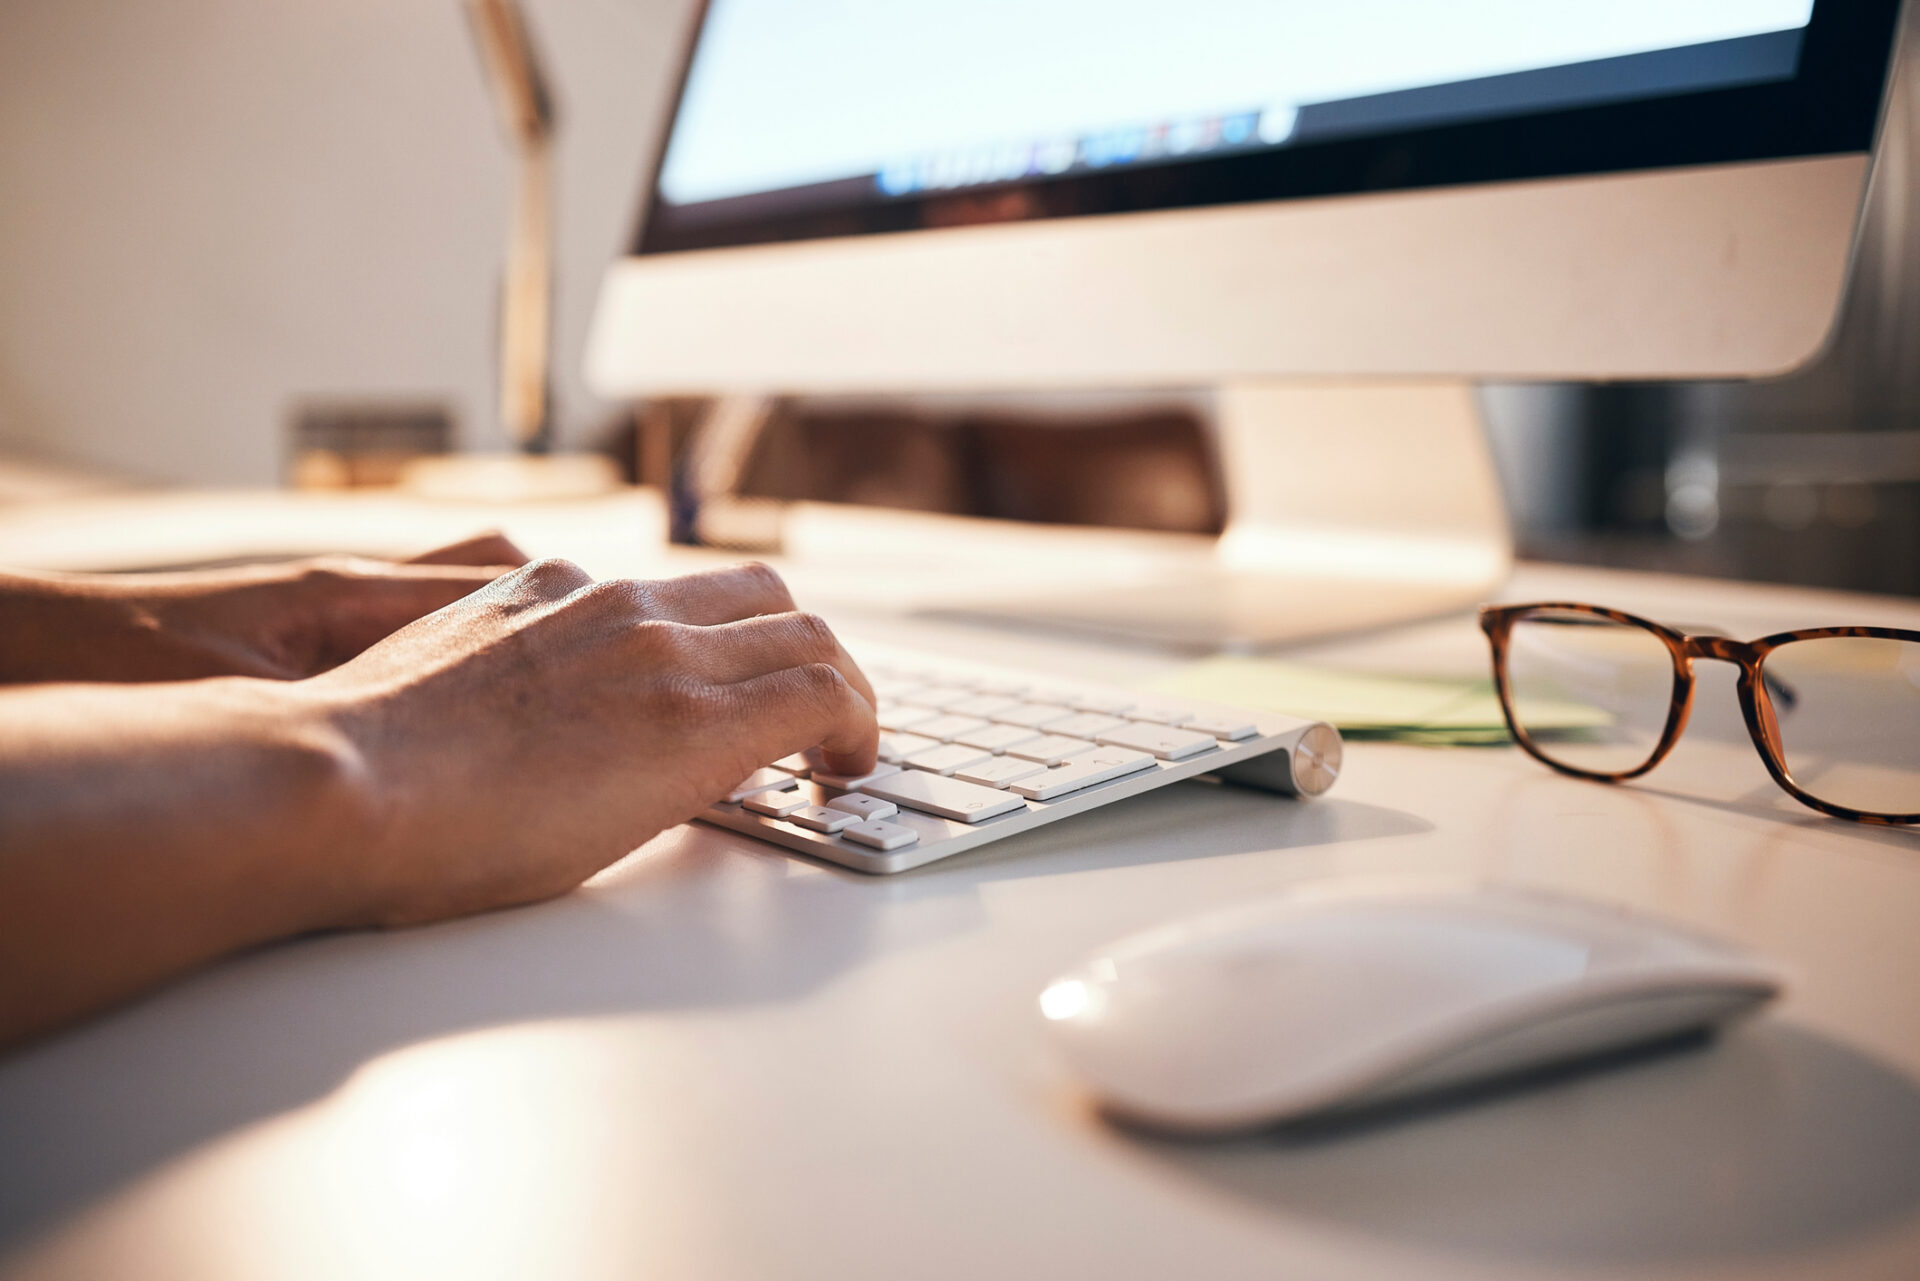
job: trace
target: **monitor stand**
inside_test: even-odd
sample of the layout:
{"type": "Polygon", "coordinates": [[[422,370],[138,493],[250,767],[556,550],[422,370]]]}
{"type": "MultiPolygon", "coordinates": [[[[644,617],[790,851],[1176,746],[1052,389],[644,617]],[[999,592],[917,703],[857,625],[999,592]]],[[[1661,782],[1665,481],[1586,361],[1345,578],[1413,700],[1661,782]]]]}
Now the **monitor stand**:
{"type": "Polygon", "coordinates": [[[1218,439],[1228,504],[1228,526],[1219,538],[1063,527],[808,504],[792,507],[781,520],[787,568],[806,584],[805,596],[829,603],[852,576],[897,608],[920,614],[1085,634],[1189,650],[1246,649],[1447,614],[1484,601],[1504,582],[1513,558],[1505,507],[1473,387],[1465,382],[1240,382],[1217,392],[1218,439]]]}

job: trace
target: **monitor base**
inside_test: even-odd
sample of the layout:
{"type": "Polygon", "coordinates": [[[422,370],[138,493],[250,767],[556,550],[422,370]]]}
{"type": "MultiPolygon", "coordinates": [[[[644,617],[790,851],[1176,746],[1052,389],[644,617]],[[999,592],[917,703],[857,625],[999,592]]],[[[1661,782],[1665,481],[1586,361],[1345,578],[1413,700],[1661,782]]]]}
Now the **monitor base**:
{"type": "Polygon", "coordinates": [[[1444,615],[1487,599],[1508,576],[1513,554],[1504,505],[1473,388],[1465,383],[1302,384],[1250,383],[1225,386],[1219,393],[1218,432],[1230,517],[1220,538],[1022,525],[1007,522],[802,504],[783,520],[783,543],[796,572],[828,589],[842,567],[900,608],[923,615],[1082,634],[1186,650],[1246,649],[1444,615]]]}
{"type": "Polygon", "coordinates": [[[1218,392],[1218,432],[1230,522],[1213,549],[1213,564],[1136,582],[1129,590],[1059,591],[994,600],[952,612],[1187,648],[1247,649],[1443,615],[1486,600],[1510,572],[1513,544],[1474,388],[1464,383],[1237,383],[1218,392]]]}

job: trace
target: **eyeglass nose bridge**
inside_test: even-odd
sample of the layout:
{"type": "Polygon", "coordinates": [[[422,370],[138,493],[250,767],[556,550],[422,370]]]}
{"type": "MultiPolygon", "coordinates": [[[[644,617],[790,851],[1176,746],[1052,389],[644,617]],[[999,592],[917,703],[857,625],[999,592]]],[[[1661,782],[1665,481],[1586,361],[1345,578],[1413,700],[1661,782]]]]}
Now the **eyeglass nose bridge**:
{"type": "Polygon", "coordinates": [[[1690,681],[1692,660],[1697,658],[1732,663],[1740,669],[1737,692],[1743,716],[1769,770],[1780,779],[1787,769],[1781,755],[1779,725],[1768,686],[1760,665],[1766,652],[1755,644],[1722,636],[1682,636],[1678,651],[1681,665],[1690,681]]]}
{"type": "Polygon", "coordinates": [[[1763,653],[1752,643],[1714,635],[1686,635],[1681,638],[1680,653],[1684,659],[1703,659],[1733,663],[1749,673],[1757,670],[1763,653]]]}
{"type": "Polygon", "coordinates": [[[1669,719],[1660,741],[1647,761],[1622,778],[1632,778],[1649,772],[1665,760],[1677,744],[1690,721],[1696,684],[1695,659],[1730,662],[1740,668],[1739,691],[1743,712],[1750,725],[1757,726],[1771,721],[1770,709],[1752,693],[1762,652],[1751,644],[1724,636],[1686,634],[1658,628],[1673,654],[1675,685],[1669,719]]]}

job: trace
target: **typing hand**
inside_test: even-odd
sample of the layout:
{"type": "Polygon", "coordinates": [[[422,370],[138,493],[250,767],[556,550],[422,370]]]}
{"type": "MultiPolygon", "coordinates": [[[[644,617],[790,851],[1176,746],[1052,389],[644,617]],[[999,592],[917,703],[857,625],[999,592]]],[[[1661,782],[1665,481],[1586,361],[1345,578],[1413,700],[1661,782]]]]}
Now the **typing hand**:
{"type": "Polygon", "coordinates": [[[520,550],[499,534],[487,534],[402,562],[336,557],[206,571],[149,574],[8,576],[0,585],[0,682],[92,681],[127,682],[242,676],[287,680],[310,676],[340,664],[413,620],[455,601],[527,560],[520,550]]]}
{"type": "Polygon", "coordinates": [[[872,689],[821,620],[795,611],[786,587],[772,571],[754,564],[662,582],[594,581],[568,561],[542,561],[509,573],[490,586],[412,625],[302,688],[320,699],[357,754],[370,839],[348,853],[365,897],[339,923],[407,923],[540,899],[566,891],[663,830],[692,817],[759,765],[817,745],[831,769],[860,773],[873,766],[877,744],[872,689]]]}

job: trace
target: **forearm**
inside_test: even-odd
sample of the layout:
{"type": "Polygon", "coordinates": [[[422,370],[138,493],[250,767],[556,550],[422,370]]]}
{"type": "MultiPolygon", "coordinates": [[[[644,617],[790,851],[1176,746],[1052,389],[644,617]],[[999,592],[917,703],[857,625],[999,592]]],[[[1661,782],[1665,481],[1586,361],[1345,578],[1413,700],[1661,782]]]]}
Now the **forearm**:
{"type": "Polygon", "coordinates": [[[184,634],[167,618],[170,601],[191,588],[191,578],[183,575],[107,575],[60,573],[0,573],[0,685],[56,681],[102,681],[125,682],[180,679],[221,674],[234,670],[198,638],[184,634]]]}
{"type": "Polygon", "coordinates": [[[256,943],[355,920],[363,888],[350,861],[373,821],[358,757],[311,691],[299,684],[228,679],[137,687],[62,685],[0,692],[0,1045],[129,996],[222,954],[256,943]]]}
{"type": "MultiPolygon", "coordinates": [[[[188,680],[228,675],[293,680],[328,670],[406,625],[474,591],[496,577],[500,567],[453,563],[397,564],[340,557],[216,570],[128,574],[0,573],[0,685],[45,682],[140,682],[188,680]]],[[[479,541],[478,552],[518,556],[518,551],[496,539],[479,541]]]]}

